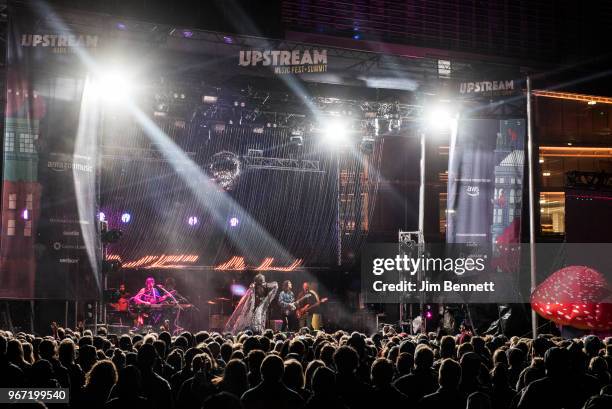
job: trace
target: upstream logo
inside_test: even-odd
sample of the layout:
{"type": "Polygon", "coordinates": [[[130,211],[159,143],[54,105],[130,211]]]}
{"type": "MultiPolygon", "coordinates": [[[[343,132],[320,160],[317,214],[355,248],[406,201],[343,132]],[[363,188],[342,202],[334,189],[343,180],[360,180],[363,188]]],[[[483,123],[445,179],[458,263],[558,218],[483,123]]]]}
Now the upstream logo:
{"type": "Polygon", "coordinates": [[[313,73],[327,72],[327,49],[305,49],[303,50],[248,50],[240,51],[239,60],[239,65],[243,67],[256,66],[272,67],[275,74],[290,74],[313,73]]]}
{"type": "Polygon", "coordinates": [[[502,80],[498,81],[491,81],[469,82],[464,82],[459,84],[459,92],[462,94],[493,94],[497,93],[501,94],[508,93],[512,93],[515,88],[514,80],[502,80]]]}
{"type": "Polygon", "coordinates": [[[98,36],[96,35],[53,34],[22,34],[20,45],[25,48],[50,48],[54,53],[61,54],[72,52],[76,48],[81,48],[94,49],[98,47],[98,36]]]}

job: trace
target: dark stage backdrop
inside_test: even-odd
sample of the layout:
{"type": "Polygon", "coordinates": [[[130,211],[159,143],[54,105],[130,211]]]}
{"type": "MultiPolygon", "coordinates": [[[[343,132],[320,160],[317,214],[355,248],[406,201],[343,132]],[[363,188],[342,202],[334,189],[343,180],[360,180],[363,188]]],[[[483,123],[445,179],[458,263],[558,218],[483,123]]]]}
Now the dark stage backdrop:
{"type": "MultiPolygon", "coordinates": [[[[216,162],[217,169],[233,166],[233,160],[240,162],[239,169],[226,190],[220,185],[201,202],[194,191],[187,184],[181,167],[172,167],[161,151],[155,154],[158,160],[144,158],[124,148],[121,157],[102,154],[101,173],[101,209],[111,228],[119,228],[125,233],[119,242],[108,247],[110,257],[120,257],[124,265],[131,266],[131,262],[161,255],[195,255],[199,259],[190,261],[186,265],[216,266],[235,256],[244,257],[248,267],[257,267],[267,258],[273,257],[276,268],[289,265],[296,259],[303,259],[303,265],[331,265],[335,263],[337,250],[338,187],[336,153],[320,146],[312,139],[306,138],[298,154],[289,142],[289,128],[265,128],[264,133],[253,133],[253,127],[225,126],[219,131],[201,132],[199,123],[177,128],[172,120],[157,120],[158,126],[186,152],[194,153],[187,160],[195,162],[201,172],[211,177],[211,164],[216,162]],[[244,157],[258,155],[269,158],[305,158],[319,162],[319,172],[309,172],[250,167],[244,157]],[[120,217],[125,214],[130,214],[129,223],[124,223],[120,217]]],[[[133,150],[140,152],[159,148],[149,146],[139,127],[125,118],[106,127],[102,151],[110,151],[109,145],[123,146],[126,139],[139,146],[133,150]]],[[[343,158],[343,167],[357,173],[362,162],[343,158]]],[[[358,189],[353,182],[351,189],[358,189]]]]}
{"type": "Polygon", "coordinates": [[[100,287],[98,272],[100,249],[94,216],[96,207],[96,161],[97,113],[96,107],[86,107],[83,100],[87,79],[87,71],[78,58],[79,53],[95,54],[99,46],[99,32],[71,32],[62,27],[60,20],[52,21],[41,8],[37,12],[12,5],[9,9],[7,56],[7,97],[3,151],[2,232],[0,239],[0,298],[56,298],[67,299],[96,297],[100,287]]]}

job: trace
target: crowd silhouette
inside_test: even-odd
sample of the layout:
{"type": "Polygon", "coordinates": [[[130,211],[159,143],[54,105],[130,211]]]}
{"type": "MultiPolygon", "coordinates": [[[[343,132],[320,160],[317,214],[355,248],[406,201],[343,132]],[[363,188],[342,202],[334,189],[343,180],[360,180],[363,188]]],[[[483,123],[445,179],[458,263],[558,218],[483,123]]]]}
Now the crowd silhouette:
{"type": "MultiPolygon", "coordinates": [[[[169,332],[114,335],[102,328],[96,336],[89,330],[80,331],[58,328],[54,336],[41,337],[21,332],[0,331],[0,388],[69,388],[70,404],[48,403],[46,407],[65,407],[90,409],[144,407],[155,409],[310,408],[371,408],[373,402],[382,407],[470,409],[478,408],[511,409],[547,408],[551,409],[612,408],[612,338],[601,339],[592,335],[572,340],[545,334],[535,339],[499,336],[440,336],[433,334],[409,335],[395,332],[391,326],[369,336],[356,332],[338,331],[330,334],[305,328],[296,333],[284,333],[267,330],[260,335],[246,331],[235,335],[204,331],[173,336],[169,332]]],[[[44,403],[30,403],[31,407],[45,407],[44,403]]]]}

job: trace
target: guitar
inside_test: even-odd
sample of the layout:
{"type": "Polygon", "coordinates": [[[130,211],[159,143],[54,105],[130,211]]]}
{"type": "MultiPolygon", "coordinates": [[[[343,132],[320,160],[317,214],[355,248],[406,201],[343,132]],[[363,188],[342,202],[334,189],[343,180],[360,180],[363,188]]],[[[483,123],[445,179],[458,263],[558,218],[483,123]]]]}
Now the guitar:
{"type": "Polygon", "coordinates": [[[298,319],[307,314],[309,310],[318,306],[328,301],[328,298],[322,298],[317,302],[313,304],[307,304],[301,307],[296,310],[296,315],[298,319]]]}
{"type": "MultiPolygon", "coordinates": [[[[305,295],[292,303],[295,305],[297,305],[304,300],[313,296],[311,293],[309,293],[305,295]]],[[[282,312],[286,315],[292,311],[291,309],[286,309],[282,312]]]]}

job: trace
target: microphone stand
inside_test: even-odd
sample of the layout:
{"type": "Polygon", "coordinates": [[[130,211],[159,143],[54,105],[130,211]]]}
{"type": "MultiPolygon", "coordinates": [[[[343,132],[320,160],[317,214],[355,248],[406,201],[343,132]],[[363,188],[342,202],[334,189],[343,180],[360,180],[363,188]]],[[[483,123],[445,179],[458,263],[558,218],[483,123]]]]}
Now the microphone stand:
{"type": "Polygon", "coordinates": [[[179,329],[182,330],[182,329],[177,323],[180,316],[180,314],[183,309],[172,293],[166,290],[162,285],[158,285],[158,289],[159,288],[171,298],[178,310],[177,316],[176,317],[174,321],[175,329],[176,330],[172,331],[173,335],[176,332],[180,332],[179,329]]]}

